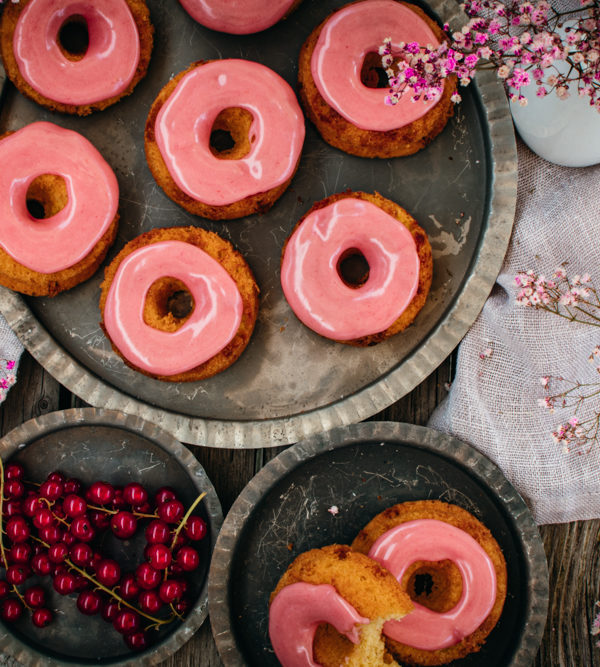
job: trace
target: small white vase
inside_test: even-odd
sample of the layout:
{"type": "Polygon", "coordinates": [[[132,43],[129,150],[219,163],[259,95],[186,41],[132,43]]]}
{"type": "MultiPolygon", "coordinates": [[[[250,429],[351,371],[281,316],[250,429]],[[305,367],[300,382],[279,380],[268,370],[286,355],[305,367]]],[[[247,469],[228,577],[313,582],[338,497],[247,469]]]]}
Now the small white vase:
{"type": "MultiPolygon", "coordinates": [[[[520,90],[529,103],[523,107],[517,102],[510,102],[511,111],[516,129],[523,140],[535,153],[550,162],[560,165],[574,167],[582,167],[600,163],[600,113],[589,105],[589,97],[580,97],[574,84],[569,87],[570,96],[562,100],[553,92],[544,97],[536,97],[537,84],[532,83],[520,90]]],[[[555,64],[559,71],[568,67],[565,62],[560,61],[555,64]]],[[[558,30],[564,35],[564,30],[558,30]]]]}

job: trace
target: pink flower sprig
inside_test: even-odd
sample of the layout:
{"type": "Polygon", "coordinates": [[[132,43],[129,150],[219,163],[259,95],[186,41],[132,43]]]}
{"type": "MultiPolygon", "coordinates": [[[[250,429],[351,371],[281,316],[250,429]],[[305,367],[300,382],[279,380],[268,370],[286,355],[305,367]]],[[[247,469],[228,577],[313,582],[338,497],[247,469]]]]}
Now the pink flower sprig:
{"type": "MultiPolygon", "coordinates": [[[[600,635],[600,611],[597,611],[592,623],[592,626],[590,632],[591,635],[597,637],[600,635]]],[[[600,601],[597,601],[594,606],[597,608],[600,608],[600,601]]],[[[600,648],[600,638],[596,642],[596,646],[600,648]]]]}
{"type": "MultiPolygon", "coordinates": [[[[396,104],[403,95],[410,94],[413,101],[438,99],[442,92],[445,79],[454,74],[464,87],[471,82],[478,68],[493,67],[504,82],[512,101],[526,106],[527,100],[522,91],[525,86],[534,83],[536,96],[543,97],[552,92],[562,99],[569,97],[569,86],[573,83],[578,95],[589,99],[590,105],[600,112],[600,0],[581,0],[580,9],[557,13],[546,0],[531,1],[527,0],[464,0],[461,6],[470,20],[460,31],[451,32],[447,24],[443,27],[447,40],[437,47],[401,42],[394,44],[391,37],[385,40],[379,51],[389,79],[390,89],[385,103],[396,104]],[[574,23],[565,27],[566,19],[574,23]]],[[[460,101],[460,95],[455,93],[452,101],[460,101]]]]}
{"type": "Polygon", "coordinates": [[[521,272],[515,276],[515,282],[519,290],[516,297],[516,301],[518,305],[544,310],[571,321],[588,324],[595,326],[600,326],[600,300],[597,289],[593,285],[589,274],[569,276],[563,267],[558,267],[550,278],[537,274],[532,270],[521,272]]]}
{"type": "Polygon", "coordinates": [[[9,389],[16,382],[16,378],[13,372],[16,362],[13,360],[0,359],[0,366],[4,365],[4,377],[0,377],[0,401],[4,400],[9,389]]]}

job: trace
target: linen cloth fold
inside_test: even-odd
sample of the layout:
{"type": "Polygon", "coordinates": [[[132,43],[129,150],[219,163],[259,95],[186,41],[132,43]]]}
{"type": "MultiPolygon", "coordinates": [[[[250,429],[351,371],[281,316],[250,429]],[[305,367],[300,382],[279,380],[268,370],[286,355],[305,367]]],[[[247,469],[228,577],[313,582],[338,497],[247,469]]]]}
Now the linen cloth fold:
{"type": "MultiPolygon", "coordinates": [[[[600,344],[600,328],[568,321],[545,311],[516,304],[516,274],[530,269],[549,278],[564,263],[568,276],[589,273],[595,287],[600,289],[600,165],[579,169],[555,166],[538,157],[519,141],[518,146],[519,161],[517,206],[512,238],[500,275],[480,315],[459,346],[456,374],[448,395],[432,415],[428,425],[470,444],[494,461],[527,502],[538,524],[557,523],[600,517],[600,442],[565,453],[562,444],[553,441],[552,432],[572,416],[574,411],[557,407],[554,413],[537,404],[545,395],[541,378],[547,376],[562,377],[583,382],[600,383],[600,374],[589,360],[595,346],[600,344]]],[[[600,395],[583,404],[577,416],[581,421],[600,412],[600,395]]]]}
{"type": "Polygon", "coordinates": [[[20,341],[11,329],[3,316],[0,313],[0,404],[4,401],[10,388],[14,383],[17,376],[19,362],[24,348],[20,341]]]}

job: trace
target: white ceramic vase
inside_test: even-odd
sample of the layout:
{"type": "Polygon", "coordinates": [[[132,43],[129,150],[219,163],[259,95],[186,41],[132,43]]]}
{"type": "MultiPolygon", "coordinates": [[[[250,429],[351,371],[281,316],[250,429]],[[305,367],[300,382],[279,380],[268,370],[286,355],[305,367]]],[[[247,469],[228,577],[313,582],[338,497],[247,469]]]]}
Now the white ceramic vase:
{"type": "MultiPolygon", "coordinates": [[[[560,165],[574,167],[582,167],[600,163],[600,113],[589,105],[589,98],[579,97],[575,84],[571,85],[569,98],[560,100],[554,91],[543,98],[536,96],[537,85],[532,83],[521,89],[529,103],[524,107],[517,103],[510,102],[511,111],[516,129],[523,140],[535,153],[550,162],[560,165]]],[[[566,67],[565,63],[559,61],[556,65],[559,70],[562,66],[566,67]]]]}

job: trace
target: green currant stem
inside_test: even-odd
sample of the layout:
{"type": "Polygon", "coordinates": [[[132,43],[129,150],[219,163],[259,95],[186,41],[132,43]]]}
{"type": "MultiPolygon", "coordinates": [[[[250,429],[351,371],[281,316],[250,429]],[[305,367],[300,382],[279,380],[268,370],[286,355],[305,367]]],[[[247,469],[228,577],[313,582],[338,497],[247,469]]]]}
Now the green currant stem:
{"type": "MultiPolygon", "coordinates": [[[[101,506],[89,505],[88,507],[88,508],[99,511],[109,514],[113,515],[117,514],[120,510],[111,510],[101,506]]],[[[150,514],[133,511],[132,512],[133,515],[139,518],[153,518],[151,519],[159,518],[157,514],[150,514]]]]}
{"type": "Polygon", "coordinates": [[[189,508],[180,522],[176,529],[174,533],[173,538],[171,545],[171,551],[172,551],[176,543],[178,537],[182,529],[185,525],[189,517],[193,511],[202,499],[207,495],[205,491],[198,496],[189,508]]]}
{"type": "MultiPolygon", "coordinates": [[[[128,607],[137,613],[151,621],[154,625],[158,626],[170,623],[173,619],[173,615],[167,619],[158,619],[147,614],[125,600],[114,591],[115,590],[110,589],[99,582],[91,575],[71,562],[68,558],[65,558],[63,562],[70,568],[77,572],[93,584],[96,588],[101,590],[113,597],[119,604],[122,604],[128,607]]],[[[50,548],[50,545],[38,537],[31,535],[32,538],[47,548],[50,548]]]]}

